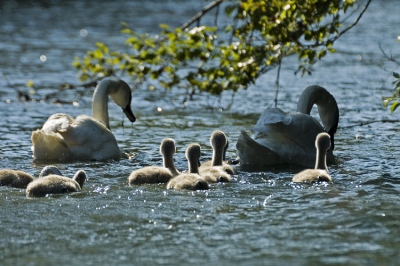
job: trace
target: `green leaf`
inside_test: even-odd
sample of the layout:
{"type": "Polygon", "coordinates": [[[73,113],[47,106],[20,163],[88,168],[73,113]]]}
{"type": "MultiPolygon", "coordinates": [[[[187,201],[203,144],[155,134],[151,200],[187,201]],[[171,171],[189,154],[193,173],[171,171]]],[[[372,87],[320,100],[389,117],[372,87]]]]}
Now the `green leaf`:
{"type": "Polygon", "coordinates": [[[392,114],[397,108],[400,104],[400,103],[396,101],[397,102],[395,102],[392,104],[390,110],[392,114]]]}

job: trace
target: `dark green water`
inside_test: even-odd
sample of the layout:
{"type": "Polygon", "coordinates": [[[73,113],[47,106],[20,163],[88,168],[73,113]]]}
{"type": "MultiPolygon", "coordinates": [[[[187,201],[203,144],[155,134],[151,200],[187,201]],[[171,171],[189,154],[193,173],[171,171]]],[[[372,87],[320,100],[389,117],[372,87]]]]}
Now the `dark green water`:
{"type": "MultiPolygon", "coordinates": [[[[273,104],[275,72],[269,73],[260,79],[254,87],[236,94],[230,110],[208,109],[207,105],[227,107],[231,101],[231,93],[226,93],[221,99],[199,95],[183,109],[175,109],[170,98],[183,99],[176,90],[170,93],[134,90],[132,108],[139,119],[131,125],[115,105],[111,104],[111,126],[121,149],[137,155],[133,159],[102,163],[97,162],[57,164],[65,175],[71,176],[79,169],[85,169],[89,178],[81,193],[36,199],[26,197],[23,190],[0,187],[0,265],[189,265],[341,265],[398,265],[400,258],[400,210],[399,123],[372,123],[361,126],[361,122],[399,118],[398,112],[392,115],[382,106],[381,95],[390,95],[390,74],[394,66],[384,60],[378,45],[399,55],[398,31],[400,7],[396,1],[374,1],[359,25],[340,39],[336,46],[338,53],[331,55],[316,65],[312,76],[301,77],[293,75],[296,65],[295,59],[288,59],[282,70],[279,107],[287,111],[294,110],[302,89],[311,84],[323,85],[336,97],[340,110],[340,120],[334,151],[338,164],[329,168],[335,183],[321,185],[293,184],[290,179],[300,169],[295,167],[246,168],[236,165],[232,183],[212,185],[209,191],[192,192],[167,190],[164,185],[148,185],[132,188],[125,185],[130,172],[143,166],[161,164],[158,147],[163,137],[175,138],[178,149],[175,160],[178,169],[186,169],[185,148],[191,141],[202,144],[204,159],[212,157],[208,140],[212,130],[221,129],[226,133],[231,143],[227,155],[230,160],[236,157],[235,142],[241,130],[250,128],[264,109],[273,104]]],[[[46,4],[46,0],[31,4],[17,4],[7,1],[0,6],[0,69],[12,84],[23,89],[28,79],[34,80],[41,94],[63,82],[76,82],[76,74],[71,65],[74,56],[80,56],[97,41],[107,38],[107,44],[120,46],[124,38],[118,33],[120,21],[126,21],[140,31],[156,32],[159,22],[179,25],[204,5],[203,1],[148,1],[144,3],[117,1],[109,3],[95,1],[46,4]],[[89,34],[84,38],[78,34],[83,27],[89,34]],[[45,63],[38,59],[43,53],[48,57],[45,63]]],[[[40,127],[51,114],[62,111],[71,115],[90,114],[90,94],[85,95],[79,106],[32,102],[16,102],[16,92],[1,78],[0,83],[0,168],[20,169],[37,176],[44,164],[32,162],[30,136],[32,131],[40,127]]],[[[74,98],[66,93],[61,97],[74,98]]]]}

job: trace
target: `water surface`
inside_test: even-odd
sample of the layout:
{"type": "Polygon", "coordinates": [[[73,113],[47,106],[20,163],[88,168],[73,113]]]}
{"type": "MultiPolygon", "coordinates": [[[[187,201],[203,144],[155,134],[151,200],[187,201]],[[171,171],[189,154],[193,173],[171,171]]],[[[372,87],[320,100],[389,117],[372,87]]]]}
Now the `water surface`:
{"type": "MultiPolygon", "coordinates": [[[[81,193],[35,199],[26,197],[23,190],[0,187],[0,250],[0,259],[4,265],[110,265],[155,264],[286,265],[396,265],[400,259],[400,186],[398,161],[399,123],[380,123],[381,119],[398,119],[398,112],[392,115],[382,106],[381,95],[391,95],[389,75],[394,66],[383,58],[379,45],[395,54],[399,55],[398,32],[400,7],[395,0],[374,2],[358,25],[336,43],[337,52],[316,65],[312,76],[300,77],[293,74],[297,67],[295,58],[286,60],[282,69],[279,107],[287,111],[294,110],[302,89],[311,84],[323,85],[336,97],[340,110],[340,123],[336,137],[335,154],[339,164],[329,167],[335,183],[312,185],[291,183],[292,176],[301,169],[297,167],[235,167],[236,173],[232,183],[212,185],[209,191],[192,192],[167,190],[164,185],[148,185],[132,188],[125,184],[132,169],[161,163],[158,147],[163,137],[174,138],[179,148],[174,160],[178,169],[186,169],[185,148],[190,142],[200,142],[205,160],[212,156],[208,140],[212,130],[221,129],[228,135],[231,143],[226,157],[236,158],[235,142],[241,130],[248,130],[266,107],[273,105],[275,74],[274,70],[258,80],[256,85],[235,95],[230,110],[217,108],[228,106],[233,96],[228,92],[219,98],[197,95],[184,109],[180,109],[181,92],[149,92],[143,89],[134,89],[132,108],[138,119],[131,125],[115,105],[110,104],[111,126],[122,150],[137,154],[132,160],[57,164],[65,175],[72,176],[79,169],[85,169],[89,178],[81,193]],[[377,121],[364,125],[359,123],[377,121]]],[[[120,22],[125,21],[140,32],[157,32],[159,22],[178,26],[203,6],[205,1],[166,1],[63,1],[2,2],[0,6],[0,70],[4,78],[0,83],[0,168],[20,169],[37,176],[45,163],[32,161],[30,137],[32,131],[39,128],[50,115],[57,112],[65,112],[71,115],[90,114],[91,92],[84,94],[78,105],[56,105],[51,102],[19,102],[14,87],[25,91],[25,83],[30,79],[34,80],[39,96],[58,88],[61,82],[77,83],[76,73],[71,64],[74,56],[82,56],[97,40],[122,50],[124,37],[119,32],[120,22]],[[85,38],[79,34],[83,28],[89,33],[85,38]],[[40,61],[40,55],[46,55],[47,61],[40,61]]],[[[70,100],[78,100],[69,92],[61,92],[57,97],[70,100]]]]}

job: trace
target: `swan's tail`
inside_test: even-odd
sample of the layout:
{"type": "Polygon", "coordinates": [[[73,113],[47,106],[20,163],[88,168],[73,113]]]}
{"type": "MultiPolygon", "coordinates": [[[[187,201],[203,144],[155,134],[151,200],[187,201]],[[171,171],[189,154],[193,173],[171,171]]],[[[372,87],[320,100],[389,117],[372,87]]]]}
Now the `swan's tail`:
{"type": "Polygon", "coordinates": [[[259,143],[250,137],[246,132],[242,130],[237,142],[236,146],[238,155],[240,159],[241,164],[260,165],[268,165],[277,164],[281,163],[280,158],[276,153],[264,146],[259,143]]]}

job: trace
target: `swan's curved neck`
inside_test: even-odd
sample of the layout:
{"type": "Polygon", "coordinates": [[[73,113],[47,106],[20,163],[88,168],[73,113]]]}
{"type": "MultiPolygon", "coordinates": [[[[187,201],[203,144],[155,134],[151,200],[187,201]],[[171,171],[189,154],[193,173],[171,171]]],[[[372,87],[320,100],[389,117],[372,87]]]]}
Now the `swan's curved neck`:
{"type": "Polygon", "coordinates": [[[319,106],[317,107],[324,106],[332,106],[336,105],[336,102],[334,98],[327,90],[322,87],[317,85],[313,85],[306,88],[302,93],[299,98],[297,105],[297,112],[299,112],[305,114],[310,114],[312,108],[315,103],[319,106]]]}
{"type": "Polygon", "coordinates": [[[333,135],[336,131],[338,125],[339,117],[339,110],[335,98],[327,90],[322,87],[317,85],[313,85],[306,88],[303,92],[299,98],[297,106],[297,112],[309,115],[314,104],[318,105],[318,112],[325,130],[331,135],[331,141],[333,141],[333,135]]]}
{"type": "Polygon", "coordinates": [[[224,153],[223,149],[215,150],[217,149],[213,150],[212,160],[212,164],[210,165],[215,166],[222,166],[223,162],[223,153],[224,153]]]}
{"type": "Polygon", "coordinates": [[[108,98],[110,87],[108,83],[107,82],[103,82],[98,86],[96,88],[93,95],[92,104],[92,115],[94,118],[99,120],[104,123],[107,128],[110,129],[109,123],[108,106],[108,98]]]}
{"type": "Polygon", "coordinates": [[[188,168],[189,166],[188,172],[191,173],[195,174],[199,174],[198,165],[198,159],[192,158],[190,158],[189,160],[189,164],[188,168]]]}
{"type": "Polygon", "coordinates": [[[317,149],[316,160],[315,169],[326,170],[328,173],[328,168],[326,162],[326,151],[321,151],[317,149]]]}
{"type": "Polygon", "coordinates": [[[174,176],[177,172],[177,171],[174,165],[173,157],[171,156],[163,156],[163,166],[171,171],[171,172],[174,176]]]}

